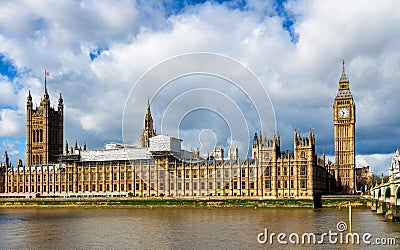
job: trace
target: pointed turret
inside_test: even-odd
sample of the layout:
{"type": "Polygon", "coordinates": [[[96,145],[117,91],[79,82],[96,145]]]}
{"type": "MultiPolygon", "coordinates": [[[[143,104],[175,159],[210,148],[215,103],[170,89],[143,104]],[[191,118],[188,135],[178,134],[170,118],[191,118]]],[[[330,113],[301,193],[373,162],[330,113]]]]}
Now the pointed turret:
{"type": "Polygon", "coordinates": [[[43,105],[48,104],[46,105],[50,106],[50,99],[49,95],[47,91],[47,87],[43,96],[42,103],[43,105]]]}
{"type": "Polygon", "coordinates": [[[313,129],[311,127],[309,133],[308,137],[311,143],[314,144],[315,144],[315,134],[313,129]]]}
{"type": "Polygon", "coordinates": [[[68,141],[69,140],[66,140],[65,149],[65,153],[68,154],[69,153],[69,149],[68,146],[69,148],[68,141]]]}
{"type": "Polygon", "coordinates": [[[58,106],[60,107],[61,104],[62,106],[63,102],[62,94],[61,91],[58,99],[58,106]]]}
{"type": "Polygon", "coordinates": [[[391,166],[390,164],[388,171],[389,169],[389,175],[391,178],[392,179],[396,179],[400,178],[400,153],[398,149],[397,149],[392,158],[391,166]]]}
{"type": "Polygon", "coordinates": [[[6,150],[3,158],[4,163],[6,168],[9,168],[10,163],[9,160],[8,154],[6,150]]]}
{"type": "Polygon", "coordinates": [[[339,80],[339,91],[342,90],[349,90],[349,80],[346,74],[345,69],[345,61],[343,58],[342,63],[342,72],[341,76],[339,80]]]}
{"type": "Polygon", "coordinates": [[[49,95],[47,89],[47,87],[45,87],[45,91],[43,97],[43,101],[50,101],[49,95]]]}
{"type": "Polygon", "coordinates": [[[254,134],[253,141],[253,148],[257,148],[259,144],[257,132],[254,134]]]}
{"type": "Polygon", "coordinates": [[[346,60],[342,59],[342,72],[339,82],[343,82],[347,81],[348,82],[349,80],[345,72],[345,61],[346,60]]]}
{"type": "Polygon", "coordinates": [[[150,101],[148,98],[147,108],[144,121],[144,128],[141,137],[141,147],[149,147],[149,139],[152,137],[156,136],[156,134],[155,130],[153,126],[153,121],[150,108],[150,101]]]}
{"type": "Polygon", "coordinates": [[[27,104],[33,105],[32,104],[32,98],[30,90],[29,89],[27,100],[27,104]]]}

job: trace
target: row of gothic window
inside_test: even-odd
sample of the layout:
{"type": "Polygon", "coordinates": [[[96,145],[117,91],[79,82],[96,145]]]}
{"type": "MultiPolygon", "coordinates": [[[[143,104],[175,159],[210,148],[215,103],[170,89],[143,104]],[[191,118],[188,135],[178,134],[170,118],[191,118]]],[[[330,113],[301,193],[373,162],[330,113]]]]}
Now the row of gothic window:
{"type": "MultiPolygon", "coordinates": [[[[269,153],[265,153],[265,159],[268,160],[270,159],[270,155],[269,153]]],[[[301,158],[306,158],[306,155],[304,151],[302,151],[301,154],[301,158]]],[[[254,152],[253,157],[253,159],[257,158],[257,154],[258,153],[254,152]]]]}
{"type": "MultiPolygon", "coordinates": [[[[33,143],[39,143],[43,142],[43,131],[42,129],[32,130],[32,135],[33,143]]],[[[50,129],[50,139],[51,139],[50,143],[57,143],[57,132],[55,131],[51,131],[50,129]]]]}
{"type": "MultiPolygon", "coordinates": [[[[78,187],[78,192],[86,191],[103,191],[103,186],[104,185],[100,184],[98,190],[96,190],[96,185],[92,184],[91,186],[87,184],[83,185],[79,184],[78,187]]],[[[283,188],[285,189],[288,188],[288,183],[286,180],[282,182],[278,180],[277,187],[278,189],[283,188]]],[[[307,181],[304,179],[300,179],[300,188],[307,188],[307,181]]],[[[61,191],[64,192],[66,185],[60,185],[55,185],[55,192],[60,192],[59,187],[61,186],[61,191]]],[[[270,189],[271,187],[270,180],[265,180],[265,188],[270,189]]],[[[201,182],[199,187],[202,189],[206,189],[206,183],[201,182]]],[[[238,182],[233,182],[233,189],[238,189],[238,182]]],[[[241,182],[241,188],[246,190],[246,182],[241,182]]],[[[120,183],[120,191],[125,191],[125,185],[120,183]]],[[[126,191],[132,191],[132,184],[128,184],[126,191]]],[[[174,183],[170,183],[170,190],[176,189],[174,183]]],[[[254,189],[254,183],[249,183],[248,189],[254,189]]],[[[294,182],[292,179],[290,182],[290,188],[294,189],[294,182]]],[[[164,183],[160,183],[159,189],[164,191],[164,183]]],[[[118,184],[113,184],[113,191],[116,191],[118,188],[118,184]]],[[[177,190],[182,190],[182,183],[178,183],[177,190]]],[[[191,188],[189,183],[185,183],[186,190],[189,190],[191,188]]],[[[218,182],[216,188],[220,190],[222,186],[220,182],[218,182]]],[[[151,183],[150,187],[151,191],[155,189],[155,184],[151,183]]],[[[135,188],[136,190],[140,190],[140,184],[136,183],[135,188]]],[[[148,187],[145,182],[142,189],[147,191],[148,187]]],[[[68,185],[68,189],[71,193],[73,190],[72,185],[68,185]]],[[[209,181],[209,189],[213,189],[213,183],[209,181]]],[[[110,184],[106,184],[106,191],[110,191],[110,184]]],[[[53,192],[53,185],[49,185],[49,192],[53,192]]],[[[193,185],[193,190],[198,188],[196,181],[193,185]]],[[[35,191],[35,187],[33,184],[30,191],[33,192],[35,191]]],[[[25,192],[29,192],[29,186],[25,186],[25,192]]],[[[36,192],[40,192],[40,186],[36,186],[36,192]]],[[[43,187],[43,192],[47,191],[46,184],[43,187]]],[[[23,193],[23,186],[20,186],[19,191],[23,193]]],[[[12,186],[9,186],[9,192],[13,191],[12,190],[12,186]]],[[[16,192],[18,187],[14,186],[14,192],[16,192]]],[[[229,188],[227,185],[225,188],[229,188]]]]}
{"type": "Polygon", "coordinates": [[[36,143],[43,142],[43,130],[41,129],[37,129],[39,130],[34,130],[32,131],[33,143],[36,143]]]}
{"type": "Polygon", "coordinates": [[[33,155],[32,158],[33,164],[42,164],[43,160],[43,159],[42,155],[33,155]]]}
{"type": "MultiPolygon", "coordinates": [[[[306,174],[306,167],[304,166],[300,166],[300,174],[301,176],[305,176],[306,174]]],[[[288,174],[288,167],[283,167],[283,176],[287,176],[288,174]]],[[[266,176],[270,176],[270,167],[266,167],[265,172],[265,174],[266,176]]],[[[277,175],[280,176],[282,175],[281,168],[282,167],[277,167],[277,175]]],[[[290,175],[293,176],[294,174],[294,168],[292,167],[290,167],[290,175]]]]}
{"type": "MultiPolygon", "coordinates": [[[[277,183],[277,188],[279,189],[283,187],[285,189],[289,188],[288,187],[288,183],[287,180],[281,181],[282,180],[278,180],[277,183]],[[283,182],[283,186],[282,184],[283,182]]],[[[300,188],[307,188],[307,180],[305,179],[300,179],[300,188]]],[[[271,187],[271,181],[269,180],[265,180],[265,187],[266,189],[270,189],[271,187]]],[[[294,180],[290,180],[290,188],[293,189],[295,188],[295,184],[294,180]]]]}

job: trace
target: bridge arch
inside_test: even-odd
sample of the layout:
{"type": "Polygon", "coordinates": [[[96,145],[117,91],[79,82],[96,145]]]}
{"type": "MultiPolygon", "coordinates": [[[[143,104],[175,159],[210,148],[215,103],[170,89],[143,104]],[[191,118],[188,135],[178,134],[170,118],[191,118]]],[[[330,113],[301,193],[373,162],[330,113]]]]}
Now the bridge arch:
{"type": "Polygon", "coordinates": [[[385,196],[384,201],[388,203],[390,202],[390,200],[391,192],[390,187],[387,187],[385,191],[385,196]]]}
{"type": "Polygon", "coordinates": [[[382,200],[382,192],[381,188],[379,188],[377,193],[378,197],[377,195],[377,200],[380,200],[378,201],[382,200]]]}

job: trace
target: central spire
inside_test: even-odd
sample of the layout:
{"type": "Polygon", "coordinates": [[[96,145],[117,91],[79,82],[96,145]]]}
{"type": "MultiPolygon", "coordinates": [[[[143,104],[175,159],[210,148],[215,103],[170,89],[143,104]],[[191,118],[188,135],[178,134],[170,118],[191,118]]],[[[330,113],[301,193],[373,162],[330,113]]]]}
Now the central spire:
{"type": "Polygon", "coordinates": [[[153,126],[153,121],[150,108],[150,101],[148,98],[146,114],[145,115],[144,126],[141,137],[141,147],[149,147],[149,139],[152,137],[156,136],[156,134],[155,130],[153,126]]]}
{"type": "Polygon", "coordinates": [[[149,116],[150,116],[151,119],[150,103],[149,97],[148,99],[147,102],[148,100],[147,104],[146,117],[149,116]]]}

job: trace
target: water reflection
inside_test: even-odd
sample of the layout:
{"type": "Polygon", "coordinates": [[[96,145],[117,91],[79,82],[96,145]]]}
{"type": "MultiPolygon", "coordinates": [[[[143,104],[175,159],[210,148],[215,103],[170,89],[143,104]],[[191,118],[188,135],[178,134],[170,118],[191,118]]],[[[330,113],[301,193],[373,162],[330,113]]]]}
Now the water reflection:
{"type": "MultiPolygon", "coordinates": [[[[300,234],[306,232],[321,234],[330,230],[336,231],[336,224],[340,221],[347,221],[348,213],[346,209],[323,209],[317,210],[297,208],[269,208],[263,209],[241,208],[218,208],[212,209],[176,208],[136,209],[112,208],[108,209],[50,208],[8,209],[0,209],[0,240],[2,249],[29,249],[33,248],[44,249],[96,249],[100,248],[125,249],[220,249],[289,248],[313,249],[311,245],[292,245],[282,246],[275,241],[274,245],[262,245],[257,242],[257,235],[267,228],[269,232],[282,233],[296,233],[300,234]]],[[[370,232],[375,237],[395,237],[400,245],[400,224],[383,221],[383,217],[375,215],[367,209],[353,209],[353,232],[370,232]]],[[[352,246],[324,244],[325,249],[362,249],[369,248],[374,250],[377,246],[352,246]]],[[[322,246],[314,246],[316,250],[322,246]]],[[[395,248],[391,245],[388,249],[395,248]]]]}

